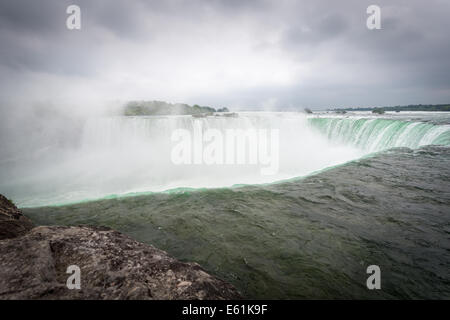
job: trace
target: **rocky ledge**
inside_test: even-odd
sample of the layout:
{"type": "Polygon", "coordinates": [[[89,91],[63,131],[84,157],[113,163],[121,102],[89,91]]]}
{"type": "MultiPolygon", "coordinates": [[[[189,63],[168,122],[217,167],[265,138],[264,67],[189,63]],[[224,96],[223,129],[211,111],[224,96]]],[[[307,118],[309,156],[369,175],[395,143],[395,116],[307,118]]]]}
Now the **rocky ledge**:
{"type": "Polygon", "coordinates": [[[123,234],[108,228],[85,226],[68,227],[54,226],[33,227],[32,223],[8,200],[0,194],[0,299],[239,299],[240,295],[233,286],[208,274],[197,263],[182,263],[171,257],[165,252],[148,245],[138,242],[123,234]],[[80,289],[69,289],[66,283],[71,274],[66,272],[71,265],[79,266],[80,273],[80,289]]]}

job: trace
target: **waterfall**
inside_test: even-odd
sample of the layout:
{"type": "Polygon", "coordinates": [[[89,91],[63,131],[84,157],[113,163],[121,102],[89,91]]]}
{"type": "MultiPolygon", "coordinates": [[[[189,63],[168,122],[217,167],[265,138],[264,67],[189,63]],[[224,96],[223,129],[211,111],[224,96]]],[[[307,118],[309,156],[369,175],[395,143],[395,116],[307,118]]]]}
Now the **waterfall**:
{"type": "MultiPolygon", "coordinates": [[[[429,123],[375,118],[312,117],[297,113],[268,113],[248,112],[235,117],[212,116],[201,118],[186,116],[119,117],[100,117],[88,119],[81,128],[76,143],[71,143],[69,148],[63,144],[54,144],[48,147],[39,146],[40,153],[27,161],[25,156],[21,162],[11,161],[1,167],[0,191],[11,198],[22,207],[43,205],[62,204],[119,195],[147,192],[159,192],[184,188],[203,188],[230,187],[235,185],[268,183],[307,175],[317,171],[353,160],[369,153],[395,147],[415,148],[429,144],[450,145],[450,125],[434,125],[429,123]],[[205,132],[211,129],[225,137],[230,130],[277,130],[279,137],[277,148],[277,171],[268,175],[261,174],[261,163],[208,164],[204,163],[184,164],[174,163],[171,153],[174,147],[173,132],[180,129],[188,133],[205,132]]],[[[247,150],[255,146],[247,142],[247,150]]]]}
{"type": "Polygon", "coordinates": [[[450,125],[435,125],[428,123],[387,119],[365,118],[309,118],[308,121],[312,128],[316,129],[332,141],[339,142],[355,146],[367,152],[373,152],[388,149],[394,147],[400,147],[417,148],[426,145],[438,144],[441,145],[450,145],[450,125]]]}

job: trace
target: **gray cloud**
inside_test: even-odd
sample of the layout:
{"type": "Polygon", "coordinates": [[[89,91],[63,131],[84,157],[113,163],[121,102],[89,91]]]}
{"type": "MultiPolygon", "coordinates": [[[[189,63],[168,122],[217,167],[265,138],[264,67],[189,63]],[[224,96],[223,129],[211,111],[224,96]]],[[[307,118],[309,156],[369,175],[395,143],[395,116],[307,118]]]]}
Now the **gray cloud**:
{"type": "Polygon", "coordinates": [[[1,0],[0,8],[0,98],[12,101],[19,98],[76,100],[153,99],[242,107],[260,106],[268,104],[281,108],[408,104],[413,103],[441,103],[450,101],[450,43],[448,39],[450,3],[440,0],[376,1],[382,9],[382,30],[369,31],[366,27],[366,8],[374,1],[358,0],[336,1],[198,1],[88,0],[66,1],[47,0],[39,1],[1,0]],[[65,28],[66,6],[77,3],[82,9],[82,30],[70,31],[65,28]]]}

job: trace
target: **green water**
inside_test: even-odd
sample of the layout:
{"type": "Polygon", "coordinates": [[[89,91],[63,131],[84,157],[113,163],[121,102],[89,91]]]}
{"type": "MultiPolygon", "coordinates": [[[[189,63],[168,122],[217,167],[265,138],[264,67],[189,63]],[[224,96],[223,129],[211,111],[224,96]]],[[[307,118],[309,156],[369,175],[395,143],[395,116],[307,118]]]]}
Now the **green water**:
{"type": "MultiPolygon", "coordinates": [[[[50,175],[45,172],[31,179],[14,177],[0,187],[24,197],[24,203],[43,203],[58,204],[56,194],[65,192],[78,202],[66,205],[22,209],[37,225],[73,225],[84,224],[108,226],[123,232],[138,240],[165,250],[180,260],[197,262],[209,272],[234,284],[245,298],[291,299],[362,299],[369,298],[395,299],[450,298],[450,138],[450,115],[417,113],[408,116],[389,115],[378,117],[357,114],[341,117],[319,114],[307,118],[297,115],[241,115],[236,119],[200,119],[205,126],[220,126],[224,131],[238,124],[240,128],[283,128],[284,146],[282,155],[295,170],[299,164],[310,167],[303,176],[246,186],[241,183],[242,176],[223,170],[222,177],[233,178],[237,185],[229,188],[172,188],[166,192],[120,193],[106,192],[136,180],[152,184],[157,177],[175,179],[184,172],[170,170],[165,166],[149,167],[144,160],[142,168],[131,166],[129,171],[121,171],[122,162],[117,166],[107,167],[124,153],[122,146],[148,147],[140,141],[142,137],[152,140],[179,124],[189,128],[197,124],[192,118],[148,119],[109,119],[91,122],[85,133],[90,152],[107,145],[106,161],[74,162],[69,175],[59,167],[50,175]],[[381,270],[381,290],[368,290],[366,286],[368,265],[378,265],[381,270]],[[358,150],[359,159],[346,156],[337,158],[335,152],[358,150]],[[80,202],[84,193],[101,200],[80,202]],[[316,166],[320,160],[327,166],[316,166]]],[[[200,177],[219,181],[216,171],[200,171],[200,177]]],[[[19,166],[10,172],[23,172],[19,166]]]]}
{"type": "Polygon", "coordinates": [[[27,209],[23,210],[36,224],[57,224],[74,225],[81,224],[104,225],[117,229],[141,241],[155,245],[181,260],[198,262],[210,272],[232,283],[248,298],[290,299],[321,298],[450,298],[450,216],[450,150],[445,147],[425,147],[413,151],[409,149],[394,149],[299,180],[273,185],[154,194],[120,199],[110,199],[68,206],[27,209]],[[365,286],[367,265],[379,264],[382,274],[382,290],[370,291],[365,286]]]}

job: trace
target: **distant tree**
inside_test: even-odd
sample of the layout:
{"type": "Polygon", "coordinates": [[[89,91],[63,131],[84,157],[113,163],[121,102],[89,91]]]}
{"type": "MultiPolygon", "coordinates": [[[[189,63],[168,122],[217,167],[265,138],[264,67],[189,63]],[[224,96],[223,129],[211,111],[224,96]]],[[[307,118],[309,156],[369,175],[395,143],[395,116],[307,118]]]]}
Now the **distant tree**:
{"type": "MultiPolygon", "coordinates": [[[[399,106],[400,105],[394,106],[387,106],[379,107],[379,109],[383,109],[383,111],[438,111],[450,111],[450,104],[427,105],[422,104],[414,105],[413,105],[409,104],[411,105],[399,106]]],[[[357,108],[353,108],[335,109],[331,111],[335,111],[340,110],[355,111],[371,111],[374,109],[370,107],[359,107],[357,108]]]]}
{"type": "Polygon", "coordinates": [[[173,104],[161,101],[131,101],[125,105],[124,110],[124,115],[128,116],[165,115],[189,115],[207,113],[212,113],[216,111],[214,108],[208,107],[202,107],[198,105],[190,106],[186,104],[173,104]]]}
{"type": "Polygon", "coordinates": [[[372,111],[372,113],[377,114],[383,114],[385,113],[384,109],[380,108],[374,108],[372,111]]]}

